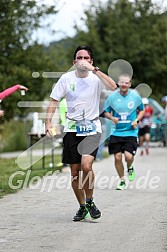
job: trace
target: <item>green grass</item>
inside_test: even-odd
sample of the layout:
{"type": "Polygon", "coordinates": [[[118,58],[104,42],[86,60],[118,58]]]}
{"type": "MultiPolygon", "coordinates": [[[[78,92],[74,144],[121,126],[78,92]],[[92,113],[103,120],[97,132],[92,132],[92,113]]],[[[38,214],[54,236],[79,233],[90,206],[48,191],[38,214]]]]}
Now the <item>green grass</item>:
{"type": "Polygon", "coordinates": [[[54,155],[54,167],[50,169],[49,165],[51,162],[51,156],[46,156],[45,159],[45,168],[42,167],[42,160],[40,160],[34,164],[32,168],[30,168],[27,170],[23,170],[15,163],[16,159],[14,158],[8,159],[0,158],[0,198],[1,198],[5,195],[11,193],[16,193],[18,190],[23,188],[24,184],[23,181],[21,186],[19,186],[19,189],[11,188],[9,181],[12,181],[12,187],[18,187],[19,180],[24,181],[27,175],[27,180],[29,185],[30,180],[36,176],[37,176],[41,178],[48,172],[52,173],[61,169],[61,166],[57,165],[61,163],[61,155],[54,155]]]}
{"type": "MultiPolygon", "coordinates": [[[[21,169],[17,164],[15,158],[8,159],[4,158],[0,158],[0,198],[10,193],[15,193],[19,190],[25,187],[24,181],[28,182],[26,186],[26,188],[29,184],[29,182],[32,182],[32,179],[36,177],[36,176],[41,178],[47,174],[49,171],[51,176],[55,171],[59,171],[62,167],[59,165],[61,162],[61,155],[54,155],[54,167],[50,169],[49,165],[51,162],[51,156],[47,155],[46,157],[45,155],[45,166],[43,169],[43,164],[42,159],[36,162],[33,166],[33,167],[26,170],[21,169]],[[11,188],[9,181],[12,181],[12,185],[17,189],[11,188]],[[21,182],[21,186],[19,186],[19,182],[20,184],[21,182]],[[18,185],[19,189],[15,187],[18,187],[18,185]],[[24,179],[27,178],[26,180],[24,179]]],[[[110,157],[108,153],[104,151],[103,154],[103,158],[105,158],[110,157]]]]}

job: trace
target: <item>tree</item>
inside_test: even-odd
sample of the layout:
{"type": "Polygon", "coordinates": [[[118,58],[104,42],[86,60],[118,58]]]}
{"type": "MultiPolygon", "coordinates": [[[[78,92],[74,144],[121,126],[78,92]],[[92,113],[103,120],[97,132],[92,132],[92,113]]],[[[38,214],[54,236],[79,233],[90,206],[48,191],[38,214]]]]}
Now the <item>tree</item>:
{"type": "MultiPolygon", "coordinates": [[[[39,100],[44,98],[46,94],[46,80],[41,77],[35,80],[32,76],[32,72],[36,71],[40,73],[50,68],[50,60],[47,55],[46,49],[43,45],[39,45],[37,42],[33,43],[31,36],[32,32],[40,26],[40,21],[42,17],[53,14],[57,13],[56,4],[52,6],[48,6],[45,4],[40,3],[34,0],[28,0],[30,1],[22,0],[2,0],[0,3],[0,36],[1,40],[0,55],[0,74],[1,90],[5,89],[15,84],[19,83],[27,86],[30,90],[27,94],[27,98],[30,100],[39,100]]],[[[21,99],[19,92],[18,92],[6,99],[3,103],[3,107],[7,112],[4,119],[11,118],[15,115],[22,115],[23,111],[17,107],[17,101],[21,99]]]]}
{"type": "Polygon", "coordinates": [[[110,0],[104,5],[101,0],[96,3],[92,0],[91,8],[85,11],[86,18],[85,19],[85,24],[87,28],[86,32],[76,26],[77,36],[73,42],[79,45],[81,40],[83,44],[89,44],[94,49],[96,65],[99,65],[103,70],[107,72],[108,67],[111,62],[118,59],[125,59],[132,65],[134,72],[133,78],[134,80],[134,85],[144,82],[148,84],[152,89],[154,98],[160,99],[167,88],[166,76],[167,74],[166,54],[167,50],[166,36],[167,18],[167,12],[159,6],[150,0],[138,0],[134,1],[124,0],[110,0]]]}

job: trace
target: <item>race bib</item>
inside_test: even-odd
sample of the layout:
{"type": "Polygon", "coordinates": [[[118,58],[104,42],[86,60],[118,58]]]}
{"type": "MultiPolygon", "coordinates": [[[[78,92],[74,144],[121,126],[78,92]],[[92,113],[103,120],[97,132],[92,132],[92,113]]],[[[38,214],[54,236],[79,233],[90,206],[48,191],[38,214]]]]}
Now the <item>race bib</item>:
{"type": "Polygon", "coordinates": [[[119,123],[128,123],[131,121],[128,119],[128,115],[130,114],[126,113],[119,113],[119,123]]]}
{"type": "Polygon", "coordinates": [[[96,129],[96,125],[92,122],[88,120],[84,120],[76,122],[76,128],[77,132],[76,136],[85,136],[97,134],[96,129]]]}

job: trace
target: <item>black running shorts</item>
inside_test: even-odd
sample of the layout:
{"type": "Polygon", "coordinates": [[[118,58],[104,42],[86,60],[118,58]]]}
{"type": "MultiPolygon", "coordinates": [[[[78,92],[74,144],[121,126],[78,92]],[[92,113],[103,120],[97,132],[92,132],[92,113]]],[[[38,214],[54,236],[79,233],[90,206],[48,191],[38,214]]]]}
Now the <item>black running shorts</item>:
{"type": "Polygon", "coordinates": [[[139,132],[138,135],[141,136],[145,136],[145,134],[149,134],[150,132],[150,126],[144,126],[143,128],[139,128],[139,132]]]}
{"type": "Polygon", "coordinates": [[[81,163],[81,159],[82,155],[90,155],[94,157],[95,158],[97,153],[101,137],[101,133],[98,133],[94,135],[86,136],[76,136],[76,132],[68,132],[64,135],[63,140],[63,156],[62,161],[63,163],[72,164],[76,164],[81,163]]]}
{"type": "Polygon", "coordinates": [[[137,138],[135,137],[130,136],[128,137],[111,136],[110,136],[109,142],[108,146],[109,154],[115,154],[120,152],[124,153],[124,151],[126,151],[132,154],[133,155],[137,154],[136,153],[137,147],[137,138]]]}

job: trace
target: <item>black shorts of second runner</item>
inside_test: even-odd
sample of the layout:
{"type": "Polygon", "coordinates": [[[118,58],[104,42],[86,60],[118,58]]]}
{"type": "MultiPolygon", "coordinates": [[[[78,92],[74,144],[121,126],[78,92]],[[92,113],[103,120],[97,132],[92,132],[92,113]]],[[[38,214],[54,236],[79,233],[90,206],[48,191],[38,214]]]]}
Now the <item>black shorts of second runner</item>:
{"type": "Polygon", "coordinates": [[[150,132],[150,126],[146,126],[148,125],[144,126],[143,128],[139,128],[139,132],[138,135],[140,136],[144,136],[145,134],[149,134],[150,132]]]}
{"type": "Polygon", "coordinates": [[[135,137],[130,136],[128,137],[111,136],[110,136],[108,147],[109,151],[109,154],[115,154],[120,152],[124,153],[124,151],[126,151],[132,154],[133,155],[137,154],[136,153],[137,147],[137,138],[135,137]]]}
{"type": "Polygon", "coordinates": [[[101,133],[98,133],[94,135],[86,136],[76,136],[76,132],[68,132],[64,135],[63,140],[63,156],[62,161],[63,163],[72,164],[76,164],[81,163],[82,154],[83,155],[90,155],[94,157],[95,158],[97,153],[101,137],[101,133]]]}

